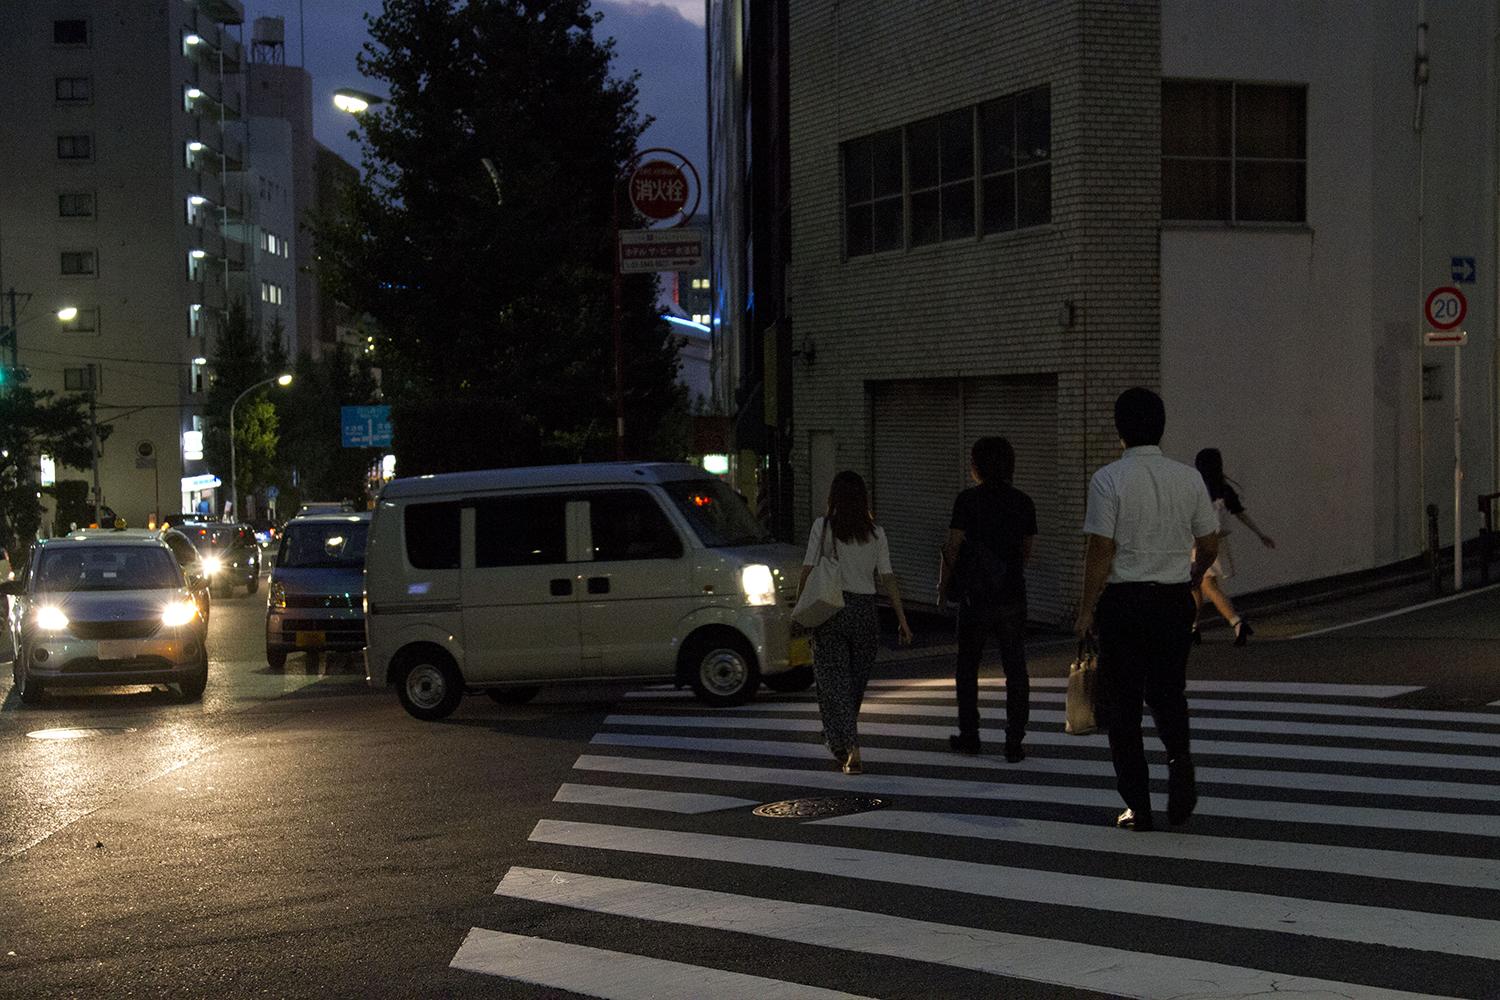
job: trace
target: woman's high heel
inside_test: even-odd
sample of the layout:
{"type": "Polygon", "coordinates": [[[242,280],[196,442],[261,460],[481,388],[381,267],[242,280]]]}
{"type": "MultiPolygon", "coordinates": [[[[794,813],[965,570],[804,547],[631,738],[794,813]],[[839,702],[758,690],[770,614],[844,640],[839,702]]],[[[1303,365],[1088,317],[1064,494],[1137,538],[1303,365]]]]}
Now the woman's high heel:
{"type": "Polygon", "coordinates": [[[1234,641],[1234,646],[1245,646],[1249,637],[1253,635],[1254,631],[1246,620],[1242,619],[1236,628],[1236,637],[1234,641]]]}
{"type": "Polygon", "coordinates": [[[863,773],[859,750],[858,747],[852,747],[844,759],[842,765],[842,770],[844,774],[857,775],[863,773]]]}
{"type": "Polygon", "coordinates": [[[1202,645],[1202,638],[1200,629],[1196,626],[1194,626],[1191,631],[1191,640],[1193,645],[1202,645]]]}

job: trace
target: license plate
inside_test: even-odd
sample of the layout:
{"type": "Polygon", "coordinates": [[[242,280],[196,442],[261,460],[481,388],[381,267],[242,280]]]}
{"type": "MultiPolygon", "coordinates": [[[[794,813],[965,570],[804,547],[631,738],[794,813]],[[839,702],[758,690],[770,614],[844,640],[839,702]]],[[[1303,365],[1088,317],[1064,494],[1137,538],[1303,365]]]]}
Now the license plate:
{"type": "Polygon", "coordinates": [[[326,645],[326,633],[322,631],[298,631],[295,635],[295,645],[302,648],[313,647],[320,647],[326,645]]]}
{"type": "Polygon", "coordinates": [[[812,653],[810,639],[802,637],[791,639],[789,649],[789,661],[791,666],[795,667],[812,664],[812,653]]]}
{"type": "Polygon", "coordinates": [[[137,653],[139,649],[139,643],[127,640],[100,640],[98,644],[98,660],[125,660],[132,659],[137,653]]]}

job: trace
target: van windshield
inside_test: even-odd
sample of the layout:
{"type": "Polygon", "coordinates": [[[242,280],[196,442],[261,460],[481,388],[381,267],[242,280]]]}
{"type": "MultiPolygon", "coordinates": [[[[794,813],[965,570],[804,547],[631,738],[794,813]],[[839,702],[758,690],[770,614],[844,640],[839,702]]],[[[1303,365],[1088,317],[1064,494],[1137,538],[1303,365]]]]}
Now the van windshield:
{"type": "Polygon", "coordinates": [[[368,526],[368,522],[318,523],[291,524],[283,535],[276,563],[278,568],[341,568],[358,569],[364,566],[368,526]]]}
{"type": "Polygon", "coordinates": [[[706,547],[726,547],[764,543],[771,540],[769,534],[752,515],[743,499],[725,484],[716,480],[696,479],[662,483],[663,488],[689,522],[700,540],[706,547]]]}

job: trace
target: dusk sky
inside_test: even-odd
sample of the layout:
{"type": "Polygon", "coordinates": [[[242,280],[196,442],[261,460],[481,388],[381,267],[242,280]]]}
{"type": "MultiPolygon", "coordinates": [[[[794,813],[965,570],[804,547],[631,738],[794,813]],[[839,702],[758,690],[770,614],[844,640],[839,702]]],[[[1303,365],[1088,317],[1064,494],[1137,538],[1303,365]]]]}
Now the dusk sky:
{"type": "MultiPolygon", "coordinates": [[[[704,3],[700,0],[596,0],[594,7],[605,16],[595,33],[616,39],[616,74],[622,76],[638,69],[641,112],[656,119],[641,141],[646,145],[667,146],[681,150],[702,172],[706,166],[704,3]]],[[[287,62],[300,62],[299,7],[305,12],[306,66],[313,76],[315,128],[318,139],[357,166],[360,162],[360,145],[347,137],[351,120],[331,106],[331,94],[342,85],[378,92],[381,87],[360,77],[354,62],[367,36],[363,15],[379,13],[382,0],[246,0],[246,50],[255,16],[283,16],[286,20],[287,62]]]]}

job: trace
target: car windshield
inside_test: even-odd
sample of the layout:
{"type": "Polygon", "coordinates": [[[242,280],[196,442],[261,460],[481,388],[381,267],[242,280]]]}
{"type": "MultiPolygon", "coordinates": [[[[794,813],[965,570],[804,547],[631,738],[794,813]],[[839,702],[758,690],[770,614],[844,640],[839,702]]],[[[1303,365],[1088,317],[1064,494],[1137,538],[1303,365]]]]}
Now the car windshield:
{"type": "Polygon", "coordinates": [[[342,523],[309,523],[290,526],[283,535],[277,559],[277,568],[360,568],[364,565],[368,526],[366,522],[346,522],[342,523]]]}
{"type": "Polygon", "coordinates": [[[167,549],[145,546],[103,545],[96,546],[71,545],[45,548],[37,572],[37,589],[44,592],[112,591],[173,589],[181,586],[180,572],[175,559],[167,549]]]}
{"type": "Polygon", "coordinates": [[[741,497],[721,481],[704,479],[663,483],[663,487],[686,518],[703,544],[709,547],[726,547],[770,542],[770,536],[756,520],[741,497]]]}

